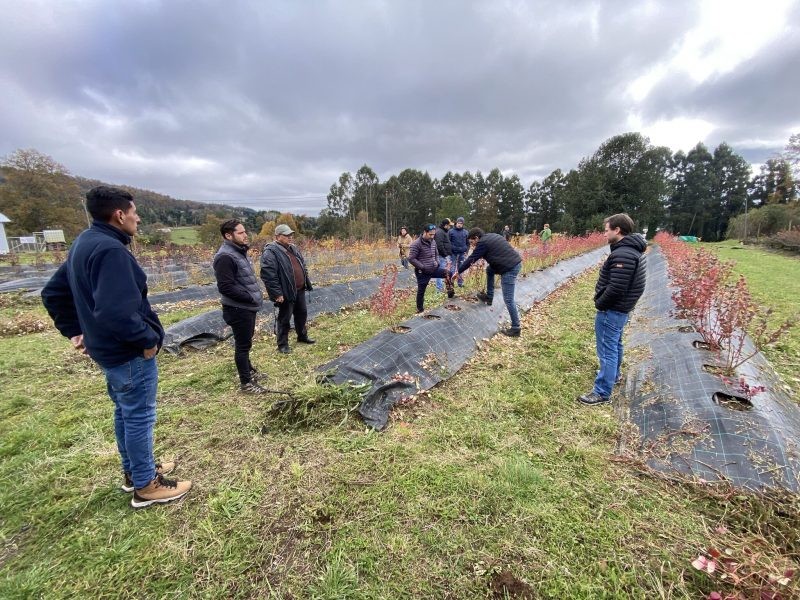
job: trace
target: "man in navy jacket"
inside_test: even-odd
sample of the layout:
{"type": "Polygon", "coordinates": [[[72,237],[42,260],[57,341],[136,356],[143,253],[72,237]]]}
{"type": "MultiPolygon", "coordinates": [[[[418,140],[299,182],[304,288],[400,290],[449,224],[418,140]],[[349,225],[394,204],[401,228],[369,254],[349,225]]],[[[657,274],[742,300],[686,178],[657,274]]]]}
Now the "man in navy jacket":
{"type": "MultiPolygon", "coordinates": [[[[464,226],[464,217],[458,217],[454,227],[448,231],[451,244],[451,268],[453,273],[457,274],[459,268],[463,262],[467,254],[469,248],[468,237],[468,233],[464,226]]],[[[457,279],[459,287],[463,287],[463,278],[459,274],[457,279]]]]}
{"type": "Polygon", "coordinates": [[[191,481],[168,480],[162,476],[174,468],[174,463],[156,464],[153,452],[153,431],[156,418],[156,397],[158,377],[156,356],[163,342],[164,330],[147,299],[147,277],[128,248],[140,221],[131,193],[118,188],[99,186],[87,192],[87,209],[94,219],[91,227],[80,234],[74,242],[67,258],[41,292],[43,303],[60,333],[69,339],[78,351],[89,355],[105,373],[108,392],[115,406],[114,415],[115,434],[124,474],[123,491],[134,492],[131,505],[136,508],[178,499],[190,491],[191,481]]]}

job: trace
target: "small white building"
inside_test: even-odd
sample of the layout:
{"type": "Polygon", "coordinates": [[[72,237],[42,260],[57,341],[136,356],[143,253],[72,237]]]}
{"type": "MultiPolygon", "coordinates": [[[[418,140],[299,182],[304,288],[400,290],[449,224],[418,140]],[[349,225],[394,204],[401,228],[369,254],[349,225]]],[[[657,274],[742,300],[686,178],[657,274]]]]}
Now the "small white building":
{"type": "Polygon", "coordinates": [[[0,254],[9,254],[9,246],[4,227],[4,223],[12,222],[4,214],[0,213],[0,254]]]}

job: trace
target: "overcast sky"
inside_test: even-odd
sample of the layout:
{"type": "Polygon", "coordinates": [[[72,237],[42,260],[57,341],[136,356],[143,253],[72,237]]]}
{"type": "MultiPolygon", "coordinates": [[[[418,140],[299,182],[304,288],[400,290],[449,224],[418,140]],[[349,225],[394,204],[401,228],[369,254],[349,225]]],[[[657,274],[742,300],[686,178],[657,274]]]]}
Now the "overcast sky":
{"type": "Polygon", "coordinates": [[[325,195],[339,175],[368,163],[383,180],[409,167],[440,177],[448,170],[517,173],[525,186],[558,168],[569,170],[612,135],[639,130],[655,144],[686,150],[701,141],[711,148],[725,140],[751,163],[760,163],[783,149],[791,133],[800,131],[800,1],[526,1],[404,0],[380,1],[226,1],[0,0],[0,156],[21,148],[35,148],[65,165],[73,174],[150,189],[179,198],[314,214],[326,205],[325,195]]]}

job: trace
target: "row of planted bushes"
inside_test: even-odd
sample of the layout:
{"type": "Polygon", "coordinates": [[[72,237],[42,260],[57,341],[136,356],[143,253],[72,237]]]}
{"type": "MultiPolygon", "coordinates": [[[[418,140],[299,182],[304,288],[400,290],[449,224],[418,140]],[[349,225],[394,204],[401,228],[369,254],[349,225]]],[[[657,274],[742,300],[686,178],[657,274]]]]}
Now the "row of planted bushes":
{"type": "Polygon", "coordinates": [[[667,260],[670,277],[675,287],[672,297],[676,305],[677,317],[689,320],[708,346],[720,354],[725,375],[733,375],[736,369],[766,345],[776,342],[795,323],[790,319],[771,331],[769,327],[771,309],[762,307],[755,302],[743,276],[732,276],[734,262],[722,260],[713,252],[702,247],[692,246],[665,232],[659,232],[653,240],[659,245],[667,260]],[[755,345],[750,349],[745,342],[748,334],[755,345]]]}

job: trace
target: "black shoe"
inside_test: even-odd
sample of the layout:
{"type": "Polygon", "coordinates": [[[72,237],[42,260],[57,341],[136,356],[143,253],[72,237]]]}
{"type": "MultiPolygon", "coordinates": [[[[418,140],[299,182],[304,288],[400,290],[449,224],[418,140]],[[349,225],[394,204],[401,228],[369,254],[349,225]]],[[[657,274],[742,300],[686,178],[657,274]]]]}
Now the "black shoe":
{"type": "Polygon", "coordinates": [[[517,327],[512,327],[505,329],[501,330],[501,333],[509,337],[520,337],[521,333],[521,328],[517,327]]]}
{"type": "Polygon", "coordinates": [[[486,304],[491,306],[493,301],[493,298],[488,296],[485,292],[481,291],[480,290],[477,294],[478,299],[486,304]]]}
{"type": "Polygon", "coordinates": [[[245,394],[250,395],[257,395],[266,394],[267,390],[255,382],[252,381],[247,383],[240,386],[240,391],[245,394]]]}
{"type": "Polygon", "coordinates": [[[278,352],[285,354],[287,354],[291,353],[291,350],[289,346],[288,345],[286,346],[279,346],[278,348],[278,352]]]}
{"type": "Polygon", "coordinates": [[[306,336],[303,337],[298,337],[297,340],[300,343],[309,344],[313,344],[317,341],[306,336]]]}
{"type": "Polygon", "coordinates": [[[582,395],[578,397],[578,401],[586,405],[597,405],[609,402],[611,397],[605,398],[596,393],[592,391],[586,394],[582,395]]]}

